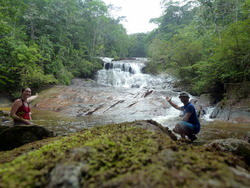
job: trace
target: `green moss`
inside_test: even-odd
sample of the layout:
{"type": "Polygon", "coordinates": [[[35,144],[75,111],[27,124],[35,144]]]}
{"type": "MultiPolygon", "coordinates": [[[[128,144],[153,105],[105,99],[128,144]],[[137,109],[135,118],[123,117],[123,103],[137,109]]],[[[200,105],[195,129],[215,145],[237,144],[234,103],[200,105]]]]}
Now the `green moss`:
{"type": "MultiPolygon", "coordinates": [[[[107,125],[85,130],[80,133],[76,133],[66,137],[59,137],[51,140],[44,145],[31,149],[32,145],[28,147],[23,155],[18,155],[13,160],[0,165],[0,187],[45,187],[49,182],[49,174],[56,164],[79,163],[83,162],[88,164],[88,170],[82,174],[81,183],[83,187],[178,187],[200,187],[205,184],[208,186],[213,183],[223,185],[227,183],[226,178],[230,178],[230,183],[234,183],[240,181],[243,185],[247,185],[247,181],[243,180],[238,180],[235,174],[228,169],[234,165],[242,165],[242,163],[237,163],[238,158],[224,153],[223,154],[213,151],[208,151],[201,146],[195,146],[181,142],[175,142],[170,139],[168,135],[151,132],[142,128],[131,126],[129,122],[116,125],[107,125]],[[85,148],[84,152],[72,152],[78,148],[85,148]],[[208,181],[211,178],[215,180],[212,183],[208,181]]],[[[3,152],[6,157],[15,151],[3,152]]]]}

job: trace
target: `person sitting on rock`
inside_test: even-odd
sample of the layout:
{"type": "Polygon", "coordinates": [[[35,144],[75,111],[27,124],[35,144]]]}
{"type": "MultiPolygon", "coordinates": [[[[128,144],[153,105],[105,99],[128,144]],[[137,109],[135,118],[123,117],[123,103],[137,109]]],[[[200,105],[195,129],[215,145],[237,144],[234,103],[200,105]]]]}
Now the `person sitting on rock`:
{"type": "Polygon", "coordinates": [[[178,110],[182,111],[181,116],[182,118],[180,122],[178,122],[173,130],[173,132],[177,133],[178,134],[183,138],[186,136],[192,141],[196,140],[198,138],[194,135],[200,132],[200,124],[194,105],[189,102],[189,96],[187,93],[183,92],[184,93],[180,93],[179,97],[184,106],[179,106],[172,102],[172,98],[167,96],[166,99],[169,103],[172,106],[178,110]]]}
{"type": "Polygon", "coordinates": [[[31,101],[38,97],[38,94],[31,96],[31,89],[29,88],[23,88],[21,91],[21,98],[14,101],[11,108],[10,115],[13,119],[14,121],[14,125],[22,125],[24,124],[29,125],[33,124],[31,122],[31,110],[29,104],[31,101]]]}

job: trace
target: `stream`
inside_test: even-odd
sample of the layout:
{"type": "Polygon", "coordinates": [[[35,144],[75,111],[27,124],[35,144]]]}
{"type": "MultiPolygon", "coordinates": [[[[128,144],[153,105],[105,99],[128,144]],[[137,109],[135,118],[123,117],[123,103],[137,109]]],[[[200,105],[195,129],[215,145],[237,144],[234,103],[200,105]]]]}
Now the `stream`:
{"type": "MultiPolygon", "coordinates": [[[[170,106],[164,97],[171,96],[173,101],[178,104],[182,104],[178,97],[180,91],[175,91],[172,87],[174,80],[170,75],[164,75],[154,76],[147,74],[143,74],[143,68],[145,67],[146,59],[140,58],[133,60],[112,61],[108,58],[103,58],[104,64],[103,69],[98,71],[95,81],[91,80],[73,79],[71,86],[55,86],[40,93],[38,98],[32,109],[33,124],[44,126],[60,135],[76,132],[95,126],[113,123],[130,122],[136,120],[143,120],[152,119],[158,122],[164,126],[173,129],[179,118],[179,111],[170,106]]],[[[243,138],[246,132],[250,131],[249,125],[243,123],[240,124],[218,121],[208,118],[212,111],[212,107],[206,106],[206,114],[200,118],[201,124],[201,132],[199,133],[197,142],[205,142],[216,139],[225,138],[243,138]]],[[[6,99],[0,97],[0,110],[10,111],[11,102],[6,99]]],[[[4,121],[1,125],[11,125],[12,121],[4,121]]],[[[191,96],[191,101],[198,101],[199,97],[191,96]]]]}

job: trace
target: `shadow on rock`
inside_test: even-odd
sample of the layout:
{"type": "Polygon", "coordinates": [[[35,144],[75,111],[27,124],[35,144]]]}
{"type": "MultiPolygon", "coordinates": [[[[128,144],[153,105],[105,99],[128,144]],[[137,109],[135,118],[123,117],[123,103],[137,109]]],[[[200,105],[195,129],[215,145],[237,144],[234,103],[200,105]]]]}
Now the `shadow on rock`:
{"type": "Polygon", "coordinates": [[[15,148],[19,147],[25,144],[46,138],[54,136],[54,133],[45,128],[41,126],[36,125],[28,126],[24,126],[26,125],[22,126],[12,126],[14,127],[6,126],[0,126],[0,151],[7,150],[11,150],[15,148]]]}

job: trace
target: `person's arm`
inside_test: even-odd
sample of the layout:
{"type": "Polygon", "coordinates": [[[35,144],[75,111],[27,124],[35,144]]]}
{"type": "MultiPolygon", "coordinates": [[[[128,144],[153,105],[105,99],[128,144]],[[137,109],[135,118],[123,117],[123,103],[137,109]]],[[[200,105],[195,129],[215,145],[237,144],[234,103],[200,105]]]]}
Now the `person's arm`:
{"type": "Polygon", "coordinates": [[[28,98],[27,97],[27,102],[30,103],[31,102],[38,97],[38,93],[35,93],[37,94],[32,96],[28,98]]]}
{"type": "Polygon", "coordinates": [[[192,113],[191,112],[187,112],[184,117],[183,117],[181,121],[188,122],[188,119],[191,117],[192,113]]]}
{"type": "Polygon", "coordinates": [[[183,121],[188,122],[189,119],[193,113],[194,113],[195,109],[193,105],[188,105],[186,108],[186,112],[184,116],[181,121],[183,121]]]}
{"type": "Polygon", "coordinates": [[[22,102],[18,100],[16,100],[13,104],[11,108],[10,115],[12,118],[16,120],[24,123],[25,124],[30,125],[31,123],[29,121],[22,118],[16,115],[16,113],[18,109],[22,104],[22,102]]]}
{"type": "Polygon", "coordinates": [[[166,99],[169,103],[169,104],[175,108],[176,109],[181,111],[182,110],[181,107],[172,102],[172,97],[168,97],[167,95],[166,99]]]}

